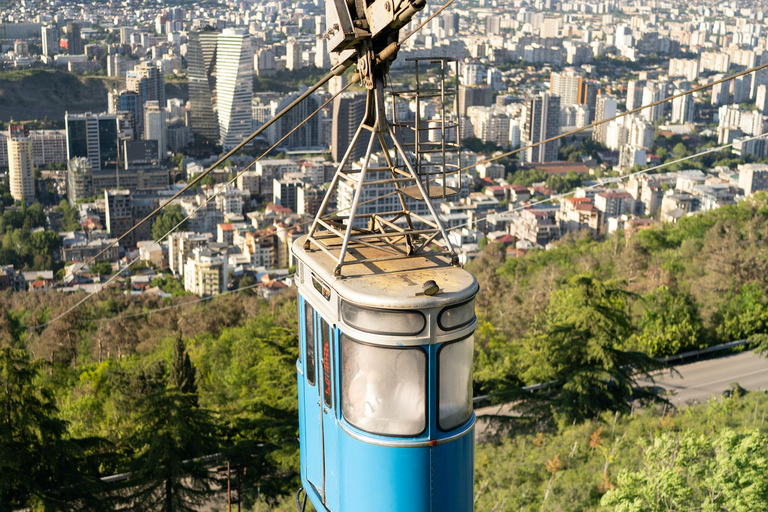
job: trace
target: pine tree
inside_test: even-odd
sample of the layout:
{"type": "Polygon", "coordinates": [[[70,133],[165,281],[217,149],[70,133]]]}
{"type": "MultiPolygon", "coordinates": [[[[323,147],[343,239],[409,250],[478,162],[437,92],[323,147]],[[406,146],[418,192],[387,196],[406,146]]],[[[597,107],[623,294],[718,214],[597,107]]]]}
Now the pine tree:
{"type": "Polygon", "coordinates": [[[170,379],[173,386],[183,393],[188,394],[194,394],[197,390],[195,380],[196,372],[192,365],[183,340],[180,333],[175,341],[170,379]]]}

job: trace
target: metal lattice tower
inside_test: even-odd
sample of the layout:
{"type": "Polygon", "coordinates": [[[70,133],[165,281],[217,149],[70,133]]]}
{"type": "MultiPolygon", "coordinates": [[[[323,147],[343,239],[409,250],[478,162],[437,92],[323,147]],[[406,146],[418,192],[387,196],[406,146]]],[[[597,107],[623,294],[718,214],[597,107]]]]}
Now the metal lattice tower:
{"type": "Polygon", "coordinates": [[[372,52],[367,52],[358,61],[358,69],[368,90],[364,117],[337,169],[305,242],[305,251],[315,247],[338,261],[334,272],[340,276],[343,266],[404,258],[424,254],[447,256],[453,264],[458,265],[458,259],[433,201],[455,196],[461,188],[458,107],[458,71],[456,59],[408,59],[416,64],[416,88],[392,92],[393,122],[387,119],[384,89],[386,66],[375,62],[372,52]],[[396,201],[374,213],[359,213],[359,205],[367,187],[389,188],[396,201]],[[353,190],[352,205],[345,211],[335,213],[328,210],[329,199],[337,192],[342,181],[353,190]],[[348,160],[355,145],[366,130],[371,134],[361,168],[353,168],[348,160]],[[359,247],[375,247],[388,255],[368,260],[350,249],[359,247]],[[408,106],[415,104],[416,110],[414,119],[398,119],[396,112],[403,102],[408,106]],[[429,79],[424,76],[425,67],[431,71],[429,79]]]}

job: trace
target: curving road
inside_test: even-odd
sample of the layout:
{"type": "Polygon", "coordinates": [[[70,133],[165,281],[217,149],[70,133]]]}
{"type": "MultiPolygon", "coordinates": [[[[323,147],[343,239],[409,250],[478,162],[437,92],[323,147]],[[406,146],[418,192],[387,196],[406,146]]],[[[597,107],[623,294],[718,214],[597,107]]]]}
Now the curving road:
{"type": "MultiPolygon", "coordinates": [[[[768,389],[768,359],[759,356],[750,351],[720,358],[686,364],[675,367],[680,375],[664,372],[655,376],[655,385],[664,389],[671,403],[677,407],[683,407],[690,403],[705,402],[708,398],[718,395],[729,389],[731,383],[736,382],[743,388],[751,391],[768,389]]],[[[653,385],[648,381],[639,381],[643,385],[653,385]]]]}
{"type": "MultiPolygon", "coordinates": [[[[768,359],[759,356],[750,351],[710,360],[700,361],[674,367],[677,373],[668,371],[660,372],[654,376],[655,384],[644,380],[639,381],[640,385],[655,386],[662,389],[673,406],[681,408],[693,403],[701,403],[714,396],[719,396],[730,387],[731,383],[736,382],[743,388],[750,391],[761,390],[768,390],[768,359]]],[[[506,416],[514,416],[513,402],[502,405],[498,405],[475,409],[478,420],[476,428],[476,438],[481,440],[489,427],[488,419],[483,417],[499,415],[506,416]]]]}

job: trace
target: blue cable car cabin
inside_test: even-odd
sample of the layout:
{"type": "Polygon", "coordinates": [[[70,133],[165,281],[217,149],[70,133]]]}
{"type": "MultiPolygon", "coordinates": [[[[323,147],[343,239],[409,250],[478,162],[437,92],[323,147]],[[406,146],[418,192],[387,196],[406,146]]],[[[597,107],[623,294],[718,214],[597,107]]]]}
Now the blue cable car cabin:
{"type": "MultiPolygon", "coordinates": [[[[300,354],[297,365],[299,395],[301,478],[304,491],[318,511],[343,512],[465,512],[473,510],[474,418],[472,407],[472,361],[475,325],[474,298],[479,288],[472,274],[450,264],[445,256],[431,255],[345,266],[345,277],[334,277],[335,260],[321,250],[304,250],[304,236],[292,245],[297,262],[296,282],[299,290],[300,354]],[[424,285],[430,281],[433,289],[424,293],[424,285]]],[[[376,259],[377,248],[359,247],[350,249],[346,259],[376,259]]]]}

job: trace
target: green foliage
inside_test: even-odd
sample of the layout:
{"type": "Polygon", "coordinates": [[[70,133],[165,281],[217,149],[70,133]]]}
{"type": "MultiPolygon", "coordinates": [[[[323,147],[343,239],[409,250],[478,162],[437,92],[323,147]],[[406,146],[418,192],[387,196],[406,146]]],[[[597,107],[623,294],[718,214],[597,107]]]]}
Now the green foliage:
{"type": "Polygon", "coordinates": [[[31,207],[5,211],[0,218],[0,234],[2,241],[0,248],[0,261],[4,264],[11,264],[18,269],[45,270],[54,270],[54,253],[60,248],[61,240],[55,231],[38,229],[32,232],[33,228],[45,228],[45,215],[41,204],[36,202],[31,207]]]}
{"type": "Polygon", "coordinates": [[[90,268],[91,271],[97,273],[101,276],[111,275],[113,271],[111,263],[106,260],[101,261],[91,265],[90,268]]]}
{"type": "Polygon", "coordinates": [[[180,205],[173,204],[166,207],[161,215],[160,215],[153,221],[151,230],[153,238],[156,241],[160,240],[165,234],[173,229],[179,224],[182,224],[176,229],[183,230],[186,228],[187,222],[186,218],[182,212],[180,205]]]}
{"type": "Polygon", "coordinates": [[[516,172],[513,176],[513,184],[528,187],[535,183],[546,182],[548,175],[545,171],[537,169],[528,169],[516,172]]]}
{"type": "Polygon", "coordinates": [[[57,208],[57,209],[62,215],[62,222],[61,229],[64,231],[72,231],[81,230],[81,226],[78,219],[78,211],[72,208],[67,200],[62,200],[57,208]]]}
{"type": "Polygon", "coordinates": [[[645,408],[628,415],[604,414],[583,424],[569,425],[556,432],[523,433],[493,439],[497,441],[477,445],[475,460],[475,510],[496,510],[601,511],[620,511],[763,510],[766,497],[768,450],[762,416],[766,409],[768,394],[754,392],[676,410],[662,407],[645,408]]]}
{"type": "Polygon", "coordinates": [[[171,370],[170,379],[172,385],[181,392],[187,394],[195,394],[197,389],[195,379],[196,372],[193,368],[182,337],[178,335],[175,340],[171,370]]]}
{"type": "Polygon", "coordinates": [[[726,429],[715,438],[687,431],[676,434],[665,433],[651,442],[645,442],[642,447],[645,457],[643,468],[638,471],[621,470],[617,478],[617,488],[610,491],[602,498],[601,504],[613,507],[616,512],[644,511],[655,512],[698,510],[712,511],[727,510],[743,512],[760,510],[768,500],[768,439],[757,430],[739,433],[726,429]]]}
{"type": "Polygon", "coordinates": [[[631,398],[654,399],[656,395],[636,390],[638,378],[652,379],[651,372],[662,366],[643,353],[623,350],[634,331],[627,310],[627,293],[620,282],[601,282],[589,274],[573,276],[565,286],[554,293],[546,313],[545,325],[535,334],[531,333],[523,339],[523,348],[521,357],[522,377],[526,382],[552,383],[540,393],[530,395],[529,406],[539,410],[542,405],[564,420],[581,422],[603,411],[628,411],[631,398]]]}
{"type": "Polygon", "coordinates": [[[8,347],[0,349],[0,409],[2,413],[0,424],[0,491],[0,503],[11,510],[30,507],[39,510],[70,506],[79,501],[82,507],[94,506],[93,494],[98,490],[97,481],[91,476],[97,474],[98,460],[93,455],[93,449],[98,447],[99,441],[83,439],[78,441],[68,439],[66,422],[57,417],[57,408],[49,386],[41,386],[37,380],[43,369],[42,361],[33,362],[25,351],[8,347]]]}
{"type": "Polygon", "coordinates": [[[658,357],[675,354],[682,351],[703,348],[704,336],[704,327],[695,303],[690,294],[662,285],[657,290],[650,292],[643,297],[644,309],[639,323],[640,333],[638,337],[638,345],[644,352],[654,357],[658,357]]]}
{"type": "Polygon", "coordinates": [[[137,483],[130,491],[129,499],[133,507],[139,510],[156,510],[164,512],[194,512],[209,499],[215,487],[215,478],[208,468],[204,457],[216,453],[218,438],[213,416],[207,411],[198,407],[193,396],[176,389],[163,389],[142,399],[136,422],[137,428],[127,443],[136,450],[131,463],[131,480],[137,483]]]}
{"type": "Polygon", "coordinates": [[[547,187],[556,192],[559,193],[567,192],[579,187],[582,185],[582,177],[574,171],[569,171],[563,176],[555,174],[547,177],[546,183],[547,187]]]}
{"type": "Polygon", "coordinates": [[[168,277],[156,278],[151,281],[151,287],[158,287],[166,293],[170,293],[174,297],[183,297],[190,294],[184,288],[181,282],[171,276],[166,276],[168,277]]]}

